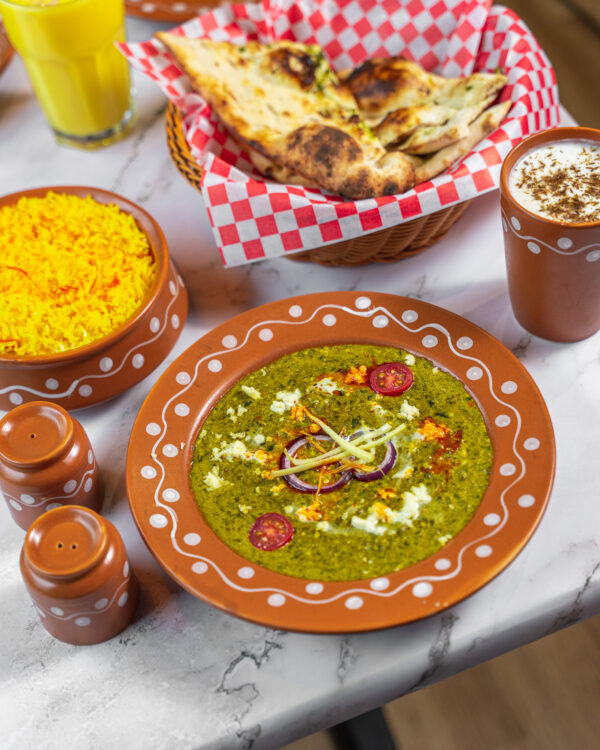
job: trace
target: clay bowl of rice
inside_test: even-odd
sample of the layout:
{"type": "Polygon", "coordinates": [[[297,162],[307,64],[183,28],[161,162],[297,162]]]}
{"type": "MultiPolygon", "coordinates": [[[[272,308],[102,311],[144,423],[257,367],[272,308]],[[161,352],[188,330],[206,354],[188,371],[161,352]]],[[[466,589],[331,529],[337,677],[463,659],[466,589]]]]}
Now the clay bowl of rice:
{"type": "Polygon", "coordinates": [[[26,401],[46,399],[70,409],[82,408],[112,398],[142,380],[162,362],[180,335],[187,311],[187,292],[169,257],[167,242],[159,225],[145,210],[130,201],[111,192],[92,187],[60,186],[31,189],[0,198],[0,409],[7,410],[26,401]]]}

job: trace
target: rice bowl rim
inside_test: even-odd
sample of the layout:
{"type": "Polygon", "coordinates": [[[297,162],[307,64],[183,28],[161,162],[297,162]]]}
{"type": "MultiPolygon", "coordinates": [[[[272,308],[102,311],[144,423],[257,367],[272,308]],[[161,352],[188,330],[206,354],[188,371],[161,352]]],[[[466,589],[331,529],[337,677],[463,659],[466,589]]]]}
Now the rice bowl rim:
{"type": "Polygon", "coordinates": [[[53,364],[59,365],[69,361],[91,357],[121,340],[135,328],[153,305],[160,291],[164,286],[167,280],[169,264],[169,255],[166,237],[157,221],[143,207],[118,194],[98,187],[71,185],[58,185],[41,187],[23,190],[0,196],[0,208],[16,204],[21,197],[44,197],[50,192],[83,198],[90,197],[97,202],[106,205],[112,204],[117,206],[120,210],[132,216],[138,228],[145,236],[157,266],[155,278],[150,289],[134,314],[108,334],[87,344],[58,353],[37,355],[0,355],[0,366],[14,364],[35,366],[53,364]]]}

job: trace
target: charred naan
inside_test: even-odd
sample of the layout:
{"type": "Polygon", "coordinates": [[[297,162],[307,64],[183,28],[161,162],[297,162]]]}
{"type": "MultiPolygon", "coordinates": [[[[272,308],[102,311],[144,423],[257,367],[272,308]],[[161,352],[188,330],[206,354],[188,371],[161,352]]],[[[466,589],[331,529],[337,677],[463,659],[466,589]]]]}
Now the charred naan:
{"type": "Polygon", "coordinates": [[[190,78],[194,89],[209,103],[216,114],[237,140],[245,144],[260,170],[266,171],[268,166],[275,177],[294,175],[306,184],[314,185],[352,200],[401,193],[415,184],[414,169],[409,159],[400,152],[388,152],[361,118],[352,95],[332,71],[318,46],[282,40],[267,44],[250,41],[243,47],[207,39],[192,39],[160,31],[157,36],[167,47],[190,78]]]}
{"type": "Polygon", "coordinates": [[[486,108],[492,103],[506,83],[506,77],[501,74],[476,73],[463,78],[445,78],[428,72],[416,63],[401,57],[375,58],[367,61],[347,75],[345,82],[357,101],[361,113],[368,122],[375,126],[377,135],[385,145],[392,145],[410,153],[430,153],[467,135],[466,127],[486,108]]]}

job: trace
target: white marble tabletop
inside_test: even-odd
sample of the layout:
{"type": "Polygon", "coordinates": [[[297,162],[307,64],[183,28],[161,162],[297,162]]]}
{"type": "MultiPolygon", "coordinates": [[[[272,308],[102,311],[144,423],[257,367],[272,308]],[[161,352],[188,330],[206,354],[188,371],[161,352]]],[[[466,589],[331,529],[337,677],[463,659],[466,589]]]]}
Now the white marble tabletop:
{"type": "MultiPolygon", "coordinates": [[[[48,184],[88,184],[118,192],[147,208],[161,224],[190,294],[191,310],[181,338],[163,366],[137,386],[111,402],[77,414],[90,437],[108,486],[104,511],[122,533],[143,588],[136,620],[118,637],[94,647],[73,647],[52,639],[39,623],[19,575],[18,557],[25,533],[0,509],[0,745],[4,750],[75,749],[186,750],[273,748],[367,710],[554,631],[600,611],[600,519],[598,453],[600,438],[600,334],[573,345],[553,344],[528,335],[514,320],[507,295],[498,195],[492,192],[476,200],[444,239],[424,253],[390,266],[333,269],[282,259],[224,270],[215,247],[199,194],[179,175],[168,156],[164,126],[165,100],[152,84],[137,77],[139,118],[135,130],[125,141],[98,152],[81,152],[56,145],[35,102],[20,61],[15,59],[0,79],[0,194],[48,184]],[[399,293],[446,307],[488,330],[514,352],[534,377],[548,405],[557,438],[557,474],[549,507],[536,533],[519,557],[489,585],[457,606],[426,620],[381,632],[344,636],[303,635],[265,629],[217,611],[183,591],[162,571],[144,545],[131,519],[125,491],[124,468],[129,432],[145,396],[166,365],[208,329],[253,306],[300,293],[355,289],[399,293]]],[[[130,38],[148,38],[155,27],[147,22],[130,22],[130,38]]]]}

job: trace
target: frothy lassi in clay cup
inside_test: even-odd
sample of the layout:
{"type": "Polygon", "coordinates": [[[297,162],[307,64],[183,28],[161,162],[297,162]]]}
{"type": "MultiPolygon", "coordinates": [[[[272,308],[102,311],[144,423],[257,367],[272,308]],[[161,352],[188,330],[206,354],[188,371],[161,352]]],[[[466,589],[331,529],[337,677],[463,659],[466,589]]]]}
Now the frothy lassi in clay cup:
{"type": "Polygon", "coordinates": [[[525,329],[537,336],[559,342],[573,342],[589,337],[600,329],[600,130],[582,127],[565,127],[539,132],[521,141],[507,156],[502,166],[500,186],[502,220],[510,300],[516,318],[525,329]]]}
{"type": "Polygon", "coordinates": [[[69,145],[90,148],[105,145],[123,135],[132,120],[133,110],[128,64],[114,44],[125,39],[124,10],[123,0],[0,0],[0,12],[10,40],[23,60],[38,101],[58,141],[69,145]]]}

